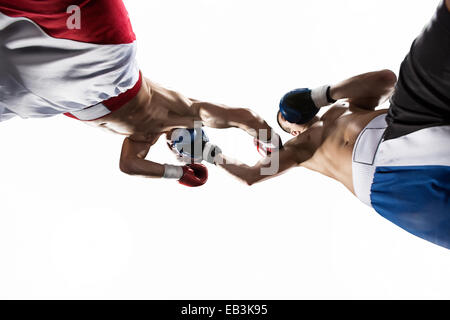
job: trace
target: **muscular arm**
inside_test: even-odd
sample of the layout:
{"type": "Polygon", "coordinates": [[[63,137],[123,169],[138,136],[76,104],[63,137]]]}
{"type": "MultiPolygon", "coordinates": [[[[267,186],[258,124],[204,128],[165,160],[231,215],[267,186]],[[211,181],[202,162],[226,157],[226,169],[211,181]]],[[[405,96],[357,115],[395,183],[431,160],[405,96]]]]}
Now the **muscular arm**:
{"type": "Polygon", "coordinates": [[[149,134],[168,131],[174,128],[181,127],[193,128],[196,120],[207,126],[217,128],[225,128],[236,127],[244,130],[254,137],[259,138],[262,134],[262,140],[267,141],[266,136],[270,138],[273,130],[264,120],[249,109],[243,108],[232,108],[219,104],[190,99],[175,91],[163,87],[144,78],[141,90],[134,98],[118,110],[111,113],[97,120],[87,122],[88,124],[101,127],[120,134],[131,136],[134,141],[146,141],[149,134]]]}
{"type": "Polygon", "coordinates": [[[186,97],[180,93],[163,87],[154,83],[147,79],[147,85],[151,88],[152,104],[163,106],[175,113],[185,117],[178,126],[189,127],[194,127],[194,121],[199,121],[205,126],[219,129],[232,127],[239,128],[245,131],[253,137],[260,138],[260,133],[264,135],[262,140],[267,140],[266,137],[270,138],[272,133],[272,129],[263,119],[250,109],[246,108],[232,108],[222,104],[212,103],[186,97]]]}
{"type": "Polygon", "coordinates": [[[330,91],[331,97],[336,100],[343,99],[348,99],[351,104],[363,109],[372,110],[379,105],[388,99],[392,93],[397,79],[395,74],[389,70],[382,70],[380,71],[365,73],[342,81],[331,86],[330,91]]]}
{"type": "Polygon", "coordinates": [[[216,128],[227,128],[234,127],[242,129],[252,136],[256,138],[260,139],[260,134],[265,135],[261,138],[264,140],[271,137],[272,132],[272,128],[260,117],[256,113],[249,109],[243,108],[232,108],[219,104],[217,104],[192,100],[193,102],[192,106],[199,118],[205,126],[216,128]]]}
{"type": "Polygon", "coordinates": [[[176,91],[165,88],[146,79],[146,83],[149,88],[151,99],[149,99],[152,105],[157,106],[155,110],[166,108],[179,116],[174,119],[167,119],[168,124],[174,120],[180,122],[180,116],[185,118],[181,120],[179,126],[194,127],[193,121],[200,121],[203,125],[214,128],[229,128],[234,127],[242,129],[254,137],[259,138],[259,130],[265,130],[263,134],[267,134],[267,137],[271,137],[271,128],[264,120],[251,110],[246,108],[233,108],[220,104],[191,99],[176,91]],[[193,116],[192,119],[189,115],[193,116]]]}
{"type": "Polygon", "coordinates": [[[224,163],[218,165],[237,178],[241,181],[249,185],[275,177],[281,174],[291,168],[298,166],[312,157],[317,148],[316,138],[310,138],[314,135],[320,134],[321,129],[314,129],[312,128],[287,142],[281,150],[259,161],[253,166],[249,166],[224,157],[224,163]]]}
{"type": "Polygon", "coordinates": [[[121,156],[120,161],[120,168],[122,172],[132,175],[137,175],[152,178],[159,178],[163,177],[164,173],[164,166],[160,164],[151,161],[145,160],[150,148],[154,143],[138,142],[134,141],[129,138],[125,138],[123,143],[121,156]]]}

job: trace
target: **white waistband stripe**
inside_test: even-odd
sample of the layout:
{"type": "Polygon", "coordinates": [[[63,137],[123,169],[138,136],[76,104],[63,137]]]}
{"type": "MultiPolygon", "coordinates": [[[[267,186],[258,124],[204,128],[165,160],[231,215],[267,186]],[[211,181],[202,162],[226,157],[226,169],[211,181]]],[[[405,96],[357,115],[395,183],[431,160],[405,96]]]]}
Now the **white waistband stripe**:
{"type": "Polygon", "coordinates": [[[97,119],[102,117],[110,113],[111,112],[107,107],[100,103],[91,107],[84,109],[79,111],[71,112],[71,114],[81,120],[85,121],[97,119]]]}
{"type": "Polygon", "coordinates": [[[434,127],[422,129],[398,138],[382,142],[376,155],[375,166],[398,166],[437,165],[450,166],[450,126],[437,126],[434,127]]]}
{"type": "Polygon", "coordinates": [[[370,191],[376,167],[373,165],[375,157],[383,136],[385,129],[387,125],[385,121],[386,114],[382,114],[373,119],[360,133],[356,142],[353,152],[352,171],[354,191],[357,197],[364,203],[371,206],[370,195],[370,191]]]}

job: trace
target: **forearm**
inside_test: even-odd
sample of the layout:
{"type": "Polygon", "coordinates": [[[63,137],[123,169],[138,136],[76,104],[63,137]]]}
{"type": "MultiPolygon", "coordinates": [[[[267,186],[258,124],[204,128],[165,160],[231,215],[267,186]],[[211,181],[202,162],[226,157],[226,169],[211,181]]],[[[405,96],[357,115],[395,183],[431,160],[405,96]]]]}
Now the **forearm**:
{"type": "MultiPolygon", "coordinates": [[[[296,166],[300,163],[296,153],[295,153],[288,149],[276,152],[262,159],[253,166],[249,166],[245,164],[237,162],[238,161],[229,158],[223,157],[223,161],[218,165],[242,182],[246,183],[248,186],[277,176],[291,168],[296,166]]],[[[305,157],[299,160],[301,162],[307,158],[305,157]]]]}
{"type": "Polygon", "coordinates": [[[342,81],[335,84],[330,87],[330,97],[335,100],[346,99],[360,107],[369,109],[377,106],[390,96],[393,91],[396,81],[396,76],[391,70],[380,70],[382,71],[370,72],[358,75],[342,81]]]}
{"type": "Polygon", "coordinates": [[[260,181],[264,178],[258,171],[260,171],[254,166],[252,167],[245,164],[239,163],[228,163],[229,159],[228,161],[218,165],[240,181],[250,186],[260,181]]]}
{"type": "Polygon", "coordinates": [[[193,103],[193,107],[204,125],[215,128],[228,128],[233,127],[240,128],[256,138],[260,138],[260,136],[265,135],[264,140],[270,139],[272,132],[271,127],[260,117],[250,109],[242,108],[232,108],[222,105],[212,103],[195,101],[193,103]]]}
{"type": "Polygon", "coordinates": [[[130,158],[121,159],[120,166],[121,171],[125,173],[130,175],[141,176],[151,178],[163,178],[165,170],[165,166],[161,164],[150,161],[144,159],[130,158]]]}
{"type": "Polygon", "coordinates": [[[152,178],[160,178],[164,176],[165,166],[161,164],[150,161],[145,159],[148,153],[150,148],[153,143],[149,143],[141,142],[134,141],[127,137],[123,142],[121,155],[120,160],[120,170],[125,173],[130,175],[134,175],[147,177],[152,178]]]}

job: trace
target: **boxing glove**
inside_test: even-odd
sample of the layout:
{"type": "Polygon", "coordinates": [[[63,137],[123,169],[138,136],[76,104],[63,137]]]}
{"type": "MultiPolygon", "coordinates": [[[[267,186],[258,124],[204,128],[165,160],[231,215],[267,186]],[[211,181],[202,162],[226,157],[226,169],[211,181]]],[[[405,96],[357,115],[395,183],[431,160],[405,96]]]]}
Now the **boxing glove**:
{"type": "Polygon", "coordinates": [[[222,151],[218,146],[213,144],[209,142],[207,142],[202,145],[203,150],[203,160],[204,160],[209,163],[213,164],[217,164],[217,162],[219,162],[221,158],[222,151]]]}
{"type": "Polygon", "coordinates": [[[204,131],[200,128],[190,129],[179,128],[172,131],[170,139],[168,139],[167,143],[169,147],[177,156],[180,161],[187,163],[200,163],[204,160],[210,163],[215,164],[217,161],[218,157],[222,152],[219,147],[209,142],[209,140],[204,131]]]}
{"type": "Polygon", "coordinates": [[[303,88],[291,91],[284,95],[280,102],[279,109],[284,119],[291,123],[304,124],[313,119],[318,112],[320,108],[334,102],[330,95],[330,86],[328,85],[313,89],[303,88]]]}
{"type": "Polygon", "coordinates": [[[274,133],[273,134],[272,139],[268,142],[261,141],[256,138],[254,138],[254,144],[256,147],[259,154],[264,157],[269,156],[274,152],[280,150],[283,146],[281,138],[278,134],[274,133]]]}
{"type": "Polygon", "coordinates": [[[208,177],[208,170],[204,165],[200,164],[191,164],[180,167],[181,166],[165,165],[164,178],[171,178],[178,179],[179,183],[185,186],[192,187],[196,187],[204,185],[207,181],[208,177]]]}

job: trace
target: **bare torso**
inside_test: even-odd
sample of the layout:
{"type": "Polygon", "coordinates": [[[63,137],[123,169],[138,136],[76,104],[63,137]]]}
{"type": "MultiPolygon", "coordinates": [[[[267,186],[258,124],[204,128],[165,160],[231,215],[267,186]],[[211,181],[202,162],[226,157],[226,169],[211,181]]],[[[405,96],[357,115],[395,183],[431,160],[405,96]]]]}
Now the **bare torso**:
{"type": "Polygon", "coordinates": [[[137,95],[130,101],[117,110],[97,120],[87,122],[87,124],[98,127],[126,136],[122,148],[120,163],[120,169],[128,174],[159,178],[165,174],[165,165],[150,161],[145,159],[152,145],[157,142],[161,135],[170,133],[173,128],[192,128],[203,125],[215,128],[224,128],[237,127],[246,131],[255,138],[259,138],[259,132],[264,131],[268,133],[265,137],[270,137],[272,129],[264,120],[249,109],[243,108],[230,108],[226,106],[187,98],[179,93],[165,88],[145,78],[137,95]]]}
{"type": "MultiPolygon", "coordinates": [[[[91,124],[127,136],[122,149],[121,164],[125,171],[146,176],[160,177],[163,172],[162,165],[145,162],[146,169],[142,170],[141,164],[151,147],[161,135],[169,132],[174,128],[186,127],[193,128],[196,121],[200,121],[204,125],[217,128],[239,127],[254,136],[263,129],[270,135],[271,129],[268,124],[249,109],[228,107],[187,98],[180,94],[145,79],[139,92],[135,98],[118,110],[98,120],[88,122],[91,124]]],[[[354,194],[352,175],[352,152],[359,133],[375,117],[388,111],[359,108],[355,104],[338,102],[333,105],[320,119],[301,134],[288,142],[290,152],[283,153],[289,158],[279,161],[287,161],[282,167],[280,172],[294,165],[299,165],[321,173],[343,183],[354,194]]],[[[350,97],[360,105],[375,106],[392,93],[395,74],[392,78],[391,73],[382,71],[364,74],[351,78],[341,86],[352,94],[342,96],[350,97]],[[389,81],[385,80],[386,75],[391,76],[389,81]]],[[[268,177],[261,176],[258,168],[254,167],[248,170],[247,166],[223,165],[226,170],[250,184],[268,177]]]]}
{"type": "Polygon", "coordinates": [[[174,128],[181,127],[193,127],[194,120],[200,120],[195,117],[195,111],[191,107],[193,102],[189,99],[185,98],[176,92],[164,88],[146,79],[142,82],[142,86],[137,96],[118,110],[100,119],[88,122],[89,124],[107,129],[115,133],[128,136],[136,141],[147,142],[152,142],[158,139],[160,135],[174,128]]]}
{"type": "Polygon", "coordinates": [[[352,154],[355,143],[360,133],[369,122],[378,115],[388,112],[384,109],[374,111],[361,109],[354,106],[344,106],[340,103],[336,103],[326,112],[322,118],[303,134],[308,134],[308,131],[312,130],[314,136],[318,137],[313,146],[315,150],[313,156],[299,165],[318,172],[319,172],[336,180],[342,183],[354,194],[352,175],[352,154]]]}
{"type": "Polygon", "coordinates": [[[224,105],[206,102],[188,98],[177,92],[163,87],[146,79],[135,98],[116,111],[105,116],[100,119],[88,122],[88,124],[100,127],[129,137],[134,141],[143,142],[151,142],[157,140],[159,136],[170,131],[175,128],[193,128],[196,121],[208,127],[221,128],[238,127],[250,133],[262,129],[269,130],[269,137],[271,128],[263,119],[249,109],[241,108],[230,108],[224,105]]]}

